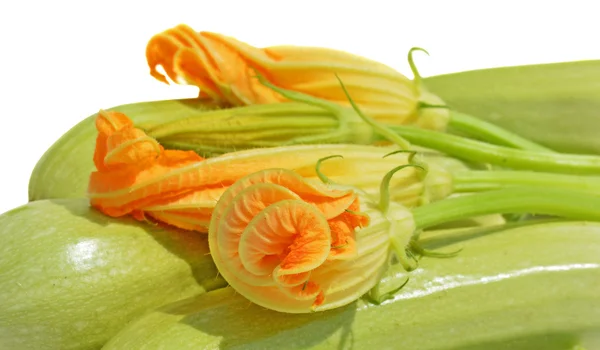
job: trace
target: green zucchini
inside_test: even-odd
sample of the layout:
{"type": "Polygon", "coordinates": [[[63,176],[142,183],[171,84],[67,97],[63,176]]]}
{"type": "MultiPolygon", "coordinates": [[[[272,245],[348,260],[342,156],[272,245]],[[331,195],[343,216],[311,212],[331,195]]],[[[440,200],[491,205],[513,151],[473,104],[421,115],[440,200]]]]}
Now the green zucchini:
{"type": "Polygon", "coordinates": [[[423,83],[431,92],[440,96],[448,106],[460,112],[469,114],[496,124],[542,145],[561,152],[600,154],[600,83],[600,60],[519,66],[477,70],[436,76],[423,79],[423,83]]]}
{"type": "MultiPolygon", "coordinates": [[[[345,307],[324,312],[300,315],[280,313],[259,307],[227,288],[161,307],[132,323],[107,343],[103,350],[170,349],[410,349],[482,349],[571,349],[578,345],[588,349],[600,349],[600,223],[572,222],[553,222],[510,228],[486,228],[452,231],[436,235],[424,234],[423,243],[430,248],[464,249],[457,257],[445,259],[423,258],[418,269],[408,274],[410,281],[393,298],[380,305],[374,305],[362,300],[345,307]]],[[[382,290],[389,290],[402,284],[406,278],[406,273],[398,271],[383,281],[382,290]]]]}
{"type": "Polygon", "coordinates": [[[90,208],[85,200],[77,199],[35,201],[0,215],[0,322],[0,349],[14,350],[29,349],[99,349],[112,336],[130,321],[146,311],[166,303],[193,296],[226,285],[218,276],[209,254],[206,237],[196,233],[162,229],[146,223],[139,223],[127,218],[115,219],[103,215],[90,208]]]}

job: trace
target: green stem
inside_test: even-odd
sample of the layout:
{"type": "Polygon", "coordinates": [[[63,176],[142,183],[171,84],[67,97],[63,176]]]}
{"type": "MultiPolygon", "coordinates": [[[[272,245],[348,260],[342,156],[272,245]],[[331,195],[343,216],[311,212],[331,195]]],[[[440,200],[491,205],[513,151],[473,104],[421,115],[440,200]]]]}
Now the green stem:
{"type": "Polygon", "coordinates": [[[159,139],[182,134],[237,132],[252,131],[270,129],[295,128],[301,129],[314,128],[336,128],[340,122],[340,117],[329,112],[299,103],[284,103],[278,104],[257,105],[212,111],[192,112],[185,116],[179,116],[175,118],[169,118],[163,123],[144,129],[150,136],[159,139]]]}
{"type": "Polygon", "coordinates": [[[600,176],[583,176],[547,173],[520,171],[474,171],[460,171],[453,174],[453,192],[457,193],[464,192],[473,192],[497,189],[508,186],[521,186],[543,188],[558,188],[578,191],[600,195],[600,176]]]}
{"type": "Polygon", "coordinates": [[[573,174],[593,174],[600,175],[600,156],[568,154],[545,152],[537,152],[515,149],[494,145],[441,132],[432,131],[409,126],[388,126],[412,143],[448,154],[452,156],[475,162],[488,163],[516,169],[573,174]]]}
{"type": "Polygon", "coordinates": [[[394,143],[404,150],[410,149],[410,145],[407,141],[391,130],[380,124],[376,121],[362,112],[361,110],[350,95],[344,84],[337,74],[335,76],[339,82],[342,89],[352,107],[358,116],[366,123],[372,127],[374,131],[378,133],[390,141],[394,143]]]}
{"type": "Polygon", "coordinates": [[[495,144],[507,146],[524,150],[544,152],[553,152],[552,150],[538,144],[511,132],[494,124],[488,122],[460,112],[450,111],[450,119],[449,126],[456,130],[464,133],[469,136],[479,138],[484,141],[495,144]]]}
{"type": "Polygon", "coordinates": [[[528,213],[557,216],[571,219],[600,221],[600,196],[569,190],[547,188],[543,190],[536,188],[513,187],[509,188],[446,199],[413,209],[413,216],[418,230],[445,223],[477,216],[491,214],[528,213]]]}

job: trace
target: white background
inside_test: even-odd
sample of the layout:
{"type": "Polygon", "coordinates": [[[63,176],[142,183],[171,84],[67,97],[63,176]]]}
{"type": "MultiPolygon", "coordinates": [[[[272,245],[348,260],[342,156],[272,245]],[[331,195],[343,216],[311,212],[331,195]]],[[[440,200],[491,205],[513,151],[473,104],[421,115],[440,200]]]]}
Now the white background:
{"type": "Polygon", "coordinates": [[[405,56],[411,46],[425,47],[432,56],[418,55],[417,61],[423,76],[487,67],[600,58],[600,28],[595,1],[399,1],[352,0],[254,1],[125,1],[52,1],[0,0],[0,64],[2,68],[0,99],[0,213],[25,203],[30,172],[45,150],[75,123],[102,108],[147,100],[192,97],[198,92],[192,87],[163,85],[149,76],[144,54],[145,46],[150,36],[184,22],[196,30],[220,32],[257,46],[284,44],[323,46],[345,50],[381,61],[410,76],[405,56]]]}

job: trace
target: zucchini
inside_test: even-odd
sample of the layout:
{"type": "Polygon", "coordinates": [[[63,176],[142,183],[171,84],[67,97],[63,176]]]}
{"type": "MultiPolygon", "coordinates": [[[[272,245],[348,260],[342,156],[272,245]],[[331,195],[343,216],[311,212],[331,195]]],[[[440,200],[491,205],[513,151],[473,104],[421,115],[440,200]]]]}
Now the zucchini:
{"type": "Polygon", "coordinates": [[[600,60],[493,68],[441,75],[425,78],[423,82],[428,90],[442,98],[452,109],[475,116],[501,126],[526,138],[555,150],[563,152],[600,154],[600,113],[600,60]]]}
{"type": "Polygon", "coordinates": [[[0,331],[0,349],[98,349],[112,336],[130,321],[146,311],[167,303],[199,294],[226,285],[222,279],[216,278],[217,272],[209,255],[206,236],[197,233],[163,229],[127,218],[113,219],[91,209],[86,200],[78,199],[36,201],[0,215],[0,331]]]}
{"type": "MultiPolygon", "coordinates": [[[[163,306],[132,323],[107,343],[103,350],[168,349],[405,349],[417,350],[422,349],[571,349],[578,345],[592,350],[600,347],[600,223],[582,222],[533,223],[511,228],[482,228],[444,232],[436,235],[423,233],[423,242],[428,248],[464,249],[457,257],[446,259],[423,258],[418,269],[409,273],[410,281],[394,298],[377,306],[362,300],[348,306],[328,311],[301,315],[279,313],[252,304],[228,287],[193,298],[163,306]]],[[[397,271],[383,281],[382,290],[389,290],[402,284],[406,278],[406,273],[397,271]]]]}

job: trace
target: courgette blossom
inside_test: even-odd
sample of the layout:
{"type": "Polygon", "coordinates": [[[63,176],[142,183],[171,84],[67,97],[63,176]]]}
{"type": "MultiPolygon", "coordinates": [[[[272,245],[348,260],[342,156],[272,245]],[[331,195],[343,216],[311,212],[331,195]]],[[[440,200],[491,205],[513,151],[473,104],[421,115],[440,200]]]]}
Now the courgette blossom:
{"type": "MultiPolygon", "coordinates": [[[[399,164],[408,164],[414,153],[399,153],[387,156],[394,149],[389,147],[365,146],[341,144],[325,145],[302,145],[283,147],[261,148],[224,154],[217,157],[205,159],[192,151],[169,150],[139,129],[122,113],[101,111],[95,121],[98,132],[94,160],[96,171],[91,174],[88,189],[88,196],[93,206],[110,216],[131,215],[140,220],[154,220],[182,228],[206,232],[216,203],[227,188],[246,175],[265,169],[280,168],[292,170],[311,183],[318,182],[324,177],[331,181],[360,186],[367,195],[378,196],[379,183],[384,174],[399,164]]],[[[420,168],[409,167],[391,181],[392,199],[411,207],[443,198],[451,193],[450,173],[443,168],[434,164],[436,159],[442,161],[443,157],[431,155],[431,163],[420,168]]]]}
{"type": "Polygon", "coordinates": [[[212,217],[209,232],[210,251],[220,273],[234,289],[254,303],[280,312],[301,313],[331,309],[353,302],[373,288],[379,281],[387,268],[392,240],[399,248],[403,258],[415,227],[409,210],[397,203],[390,203],[383,209],[373,199],[355,187],[309,183],[291,170],[269,169],[243,177],[227,190],[220,199],[212,217]]]}
{"type": "Polygon", "coordinates": [[[349,106],[346,96],[340,88],[336,75],[344,81],[349,92],[363,111],[377,121],[397,125],[415,125],[426,129],[445,130],[450,113],[444,108],[420,108],[421,104],[442,105],[443,101],[389,66],[366,58],[342,51],[325,48],[297,46],[276,46],[258,48],[225,35],[205,31],[197,32],[183,23],[152,37],[146,47],[146,57],[153,77],[168,84],[167,78],[156,69],[161,66],[171,80],[200,87],[200,97],[211,99],[227,106],[238,106],[287,102],[287,98],[255,79],[257,72],[264,76],[269,83],[277,87],[306,94],[318,98],[343,105],[349,106]]]}

